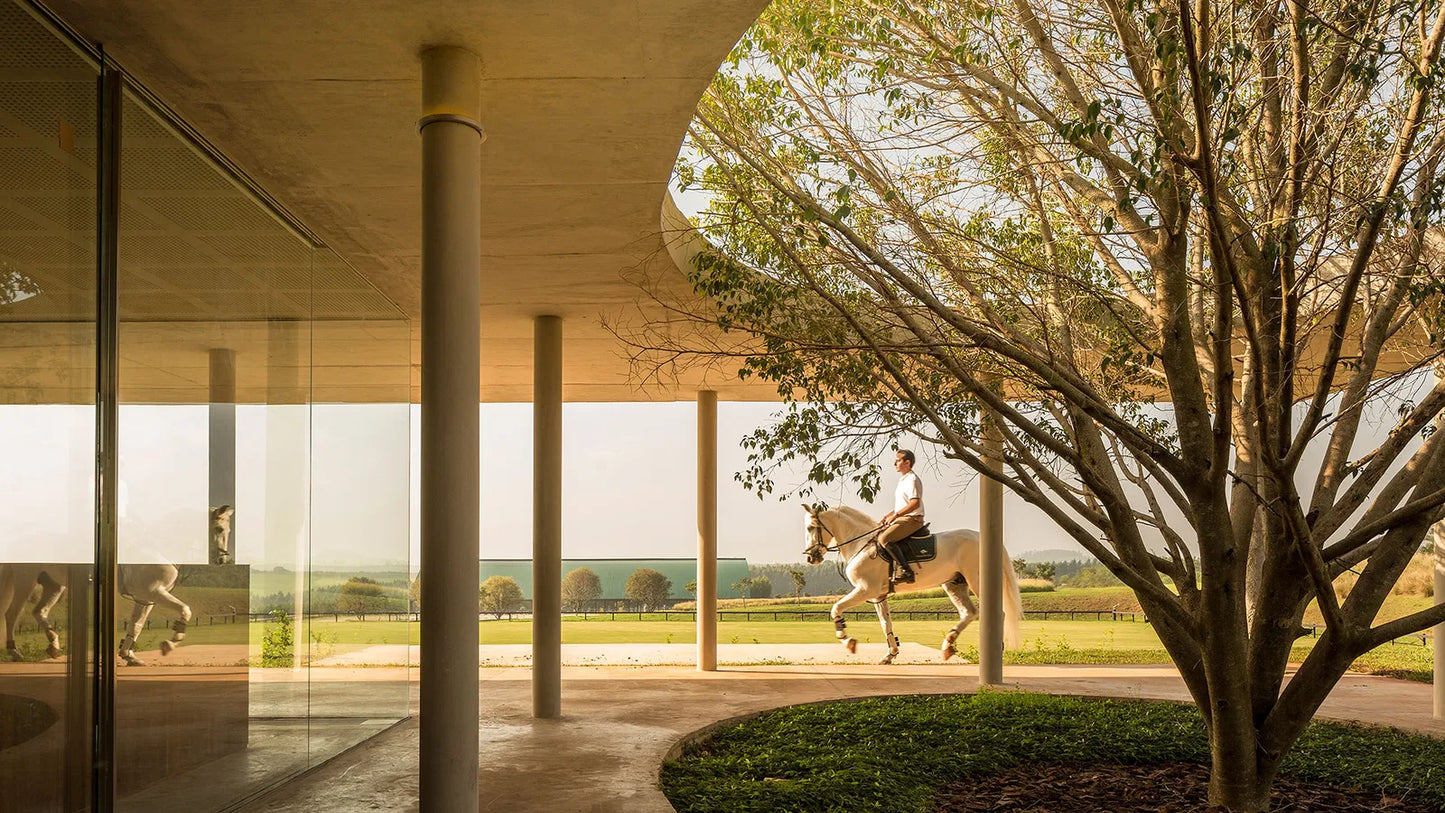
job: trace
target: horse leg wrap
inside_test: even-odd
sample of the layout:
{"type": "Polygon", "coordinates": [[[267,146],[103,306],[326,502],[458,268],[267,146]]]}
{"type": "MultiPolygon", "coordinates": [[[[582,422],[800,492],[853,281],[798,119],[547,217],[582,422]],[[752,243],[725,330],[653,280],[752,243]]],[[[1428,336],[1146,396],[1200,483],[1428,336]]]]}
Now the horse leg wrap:
{"type": "Polygon", "coordinates": [[[835,634],[837,638],[842,639],[846,637],[846,623],[843,617],[839,616],[833,619],[835,627],[835,634]]]}
{"type": "Polygon", "coordinates": [[[173,640],[178,641],[184,639],[187,631],[187,622],[181,619],[177,619],[172,623],[172,628],[174,633],[173,640]]]}
{"type": "Polygon", "coordinates": [[[887,641],[890,653],[897,653],[899,650],[899,642],[897,637],[892,633],[887,634],[887,641]]]}

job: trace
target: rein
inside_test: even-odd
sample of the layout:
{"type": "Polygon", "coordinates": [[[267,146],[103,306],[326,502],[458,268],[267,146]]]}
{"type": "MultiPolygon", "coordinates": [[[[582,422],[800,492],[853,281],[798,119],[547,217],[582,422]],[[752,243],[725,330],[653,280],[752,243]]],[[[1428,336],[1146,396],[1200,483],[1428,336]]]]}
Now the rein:
{"type": "MultiPolygon", "coordinates": [[[[879,525],[863,532],[847,540],[839,542],[832,546],[824,546],[824,552],[839,552],[841,548],[853,542],[875,533],[885,526],[881,522],[879,525]]],[[[826,527],[820,516],[816,517],[820,527],[836,540],[836,535],[826,527]]]]}

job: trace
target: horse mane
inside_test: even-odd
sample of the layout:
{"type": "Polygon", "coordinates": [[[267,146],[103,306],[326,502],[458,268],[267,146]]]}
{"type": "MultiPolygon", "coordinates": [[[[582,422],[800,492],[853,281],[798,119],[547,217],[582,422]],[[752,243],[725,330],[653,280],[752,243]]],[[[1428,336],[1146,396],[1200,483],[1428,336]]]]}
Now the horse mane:
{"type": "Polygon", "coordinates": [[[876,524],[877,520],[859,509],[845,505],[838,505],[834,510],[847,519],[865,524],[870,526],[876,524]]]}

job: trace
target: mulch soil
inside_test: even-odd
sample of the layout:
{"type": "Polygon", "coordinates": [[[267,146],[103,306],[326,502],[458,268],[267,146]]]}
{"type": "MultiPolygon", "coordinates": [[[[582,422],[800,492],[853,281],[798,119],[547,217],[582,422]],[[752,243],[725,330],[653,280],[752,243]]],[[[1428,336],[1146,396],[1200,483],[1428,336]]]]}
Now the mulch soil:
{"type": "MultiPolygon", "coordinates": [[[[1037,813],[1173,813],[1218,810],[1207,805],[1208,767],[1194,764],[1171,764],[1151,766],[1102,765],[1085,767],[1035,764],[942,787],[937,798],[938,813],[970,813],[974,811],[1029,811],[1037,813]]],[[[1439,807],[1385,796],[1377,792],[1279,777],[1273,785],[1271,813],[1304,811],[1338,813],[1439,813],[1439,807]]]]}

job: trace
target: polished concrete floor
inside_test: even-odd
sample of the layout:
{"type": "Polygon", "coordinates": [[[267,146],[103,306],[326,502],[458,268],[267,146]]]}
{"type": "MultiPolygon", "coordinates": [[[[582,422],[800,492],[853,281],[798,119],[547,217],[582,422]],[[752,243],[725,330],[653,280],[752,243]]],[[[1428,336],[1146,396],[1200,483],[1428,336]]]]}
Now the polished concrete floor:
{"type": "MultiPolygon", "coordinates": [[[[480,805],[484,811],[553,811],[653,813],[673,810],[657,787],[658,768],[670,749],[685,736],[716,721],[790,704],[872,695],[974,691],[978,687],[977,667],[963,664],[881,666],[851,663],[837,664],[731,666],[709,674],[678,666],[567,666],[563,672],[563,718],[537,721],[531,717],[530,672],[525,668],[481,669],[479,737],[481,778],[480,805]]],[[[414,718],[347,752],[303,778],[275,790],[243,809],[251,813],[299,812],[406,811],[417,810],[418,727],[414,718]]],[[[1075,695],[1187,699],[1184,687],[1170,666],[1020,666],[1007,668],[1007,683],[1015,688],[1075,695]]],[[[1445,737],[1445,722],[1431,719],[1431,686],[1352,674],[1343,679],[1321,712],[1320,717],[1391,725],[1445,737]]]]}

